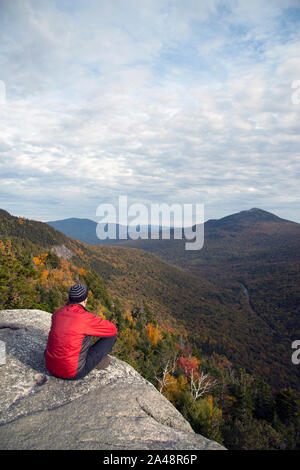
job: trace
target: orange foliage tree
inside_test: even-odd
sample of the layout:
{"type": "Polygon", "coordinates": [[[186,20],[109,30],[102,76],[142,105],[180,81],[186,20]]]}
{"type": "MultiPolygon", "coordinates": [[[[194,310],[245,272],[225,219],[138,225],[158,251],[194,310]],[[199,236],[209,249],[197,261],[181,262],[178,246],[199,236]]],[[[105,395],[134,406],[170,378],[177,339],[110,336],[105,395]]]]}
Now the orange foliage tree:
{"type": "Polygon", "coordinates": [[[156,326],[152,323],[148,323],[146,327],[148,337],[152,345],[155,346],[157,345],[158,341],[162,339],[162,335],[158,327],[156,326]]]}

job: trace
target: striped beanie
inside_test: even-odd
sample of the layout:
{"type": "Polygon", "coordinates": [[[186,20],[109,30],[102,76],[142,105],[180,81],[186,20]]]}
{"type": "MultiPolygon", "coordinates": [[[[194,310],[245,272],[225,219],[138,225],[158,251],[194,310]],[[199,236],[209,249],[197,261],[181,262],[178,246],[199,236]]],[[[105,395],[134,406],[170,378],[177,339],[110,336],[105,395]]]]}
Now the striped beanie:
{"type": "Polygon", "coordinates": [[[87,287],[80,283],[74,285],[70,288],[69,295],[69,301],[72,302],[80,303],[86,299],[88,295],[88,291],[87,287]]]}

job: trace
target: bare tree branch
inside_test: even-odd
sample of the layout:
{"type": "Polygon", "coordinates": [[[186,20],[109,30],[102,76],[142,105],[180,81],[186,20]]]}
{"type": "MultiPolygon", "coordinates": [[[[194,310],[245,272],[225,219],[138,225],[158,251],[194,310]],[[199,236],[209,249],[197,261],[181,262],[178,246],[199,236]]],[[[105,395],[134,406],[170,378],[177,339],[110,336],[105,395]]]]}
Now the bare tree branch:
{"type": "Polygon", "coordinates": [[[210,374],[204,374],[201,370],[201,374],[199,375],[194,379],[194,372],[195,371],[191,370],[190,379],[190,384],[191,388],[190,390],[194,400],[195,401],[200,397],[207,393],[212,388],[216,385],[217,381],[212,379],[209,375],[210,374]]]}
{"type": "Polygon", "coordinates": [[[155,373],[155,378],[158,382],[160,385],[159,392],[162,393],[164,387],[169,383],[168,376],[169,375],[175,372],[176,365],[177,361],[177,356],[175,355],[172,362],[169,360],[168,359],[163,369],[162,374],[162,378],[159,378],[155,373]]]}

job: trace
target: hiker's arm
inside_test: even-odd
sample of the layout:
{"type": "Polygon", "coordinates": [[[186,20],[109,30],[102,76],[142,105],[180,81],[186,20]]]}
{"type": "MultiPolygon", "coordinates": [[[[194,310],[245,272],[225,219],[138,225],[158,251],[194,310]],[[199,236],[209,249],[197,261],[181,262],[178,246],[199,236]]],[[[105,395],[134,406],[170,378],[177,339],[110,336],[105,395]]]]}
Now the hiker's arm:
{"type": "Polygon", "coordinates": [[[116,335],[117,331],[116,327],[113,323],[108,320],[104,319],[102,319],[91,313],[89,311],[87,317],[86,315],[85,334],[93,336],[97,336],[108,337],[116,335]]]}

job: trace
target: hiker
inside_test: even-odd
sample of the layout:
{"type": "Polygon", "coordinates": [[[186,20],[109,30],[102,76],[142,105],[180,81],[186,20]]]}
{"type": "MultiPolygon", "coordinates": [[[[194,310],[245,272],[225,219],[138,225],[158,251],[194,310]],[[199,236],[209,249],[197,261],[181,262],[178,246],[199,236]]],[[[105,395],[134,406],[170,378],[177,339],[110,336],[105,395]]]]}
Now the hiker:
{"type": "Polygon", "coordinates": [[[112,322],[102,319],[85,309],[88,297],[88,291],[87,287],[80,283],[71,286],[69,293],[69,300],[65,306],[55,311],[52,316],[51,328],[49,333],[47,345],[44,355],[47,370],[53,375],[60,378],[74,380],[84,378],[93,368],[102,369],[106,369],[111,361],[108,354],[111,350],[116,340],[117,328],[112,322]],[[95,344],[91,345],[94,336],[101,337],[95,344]]]}

